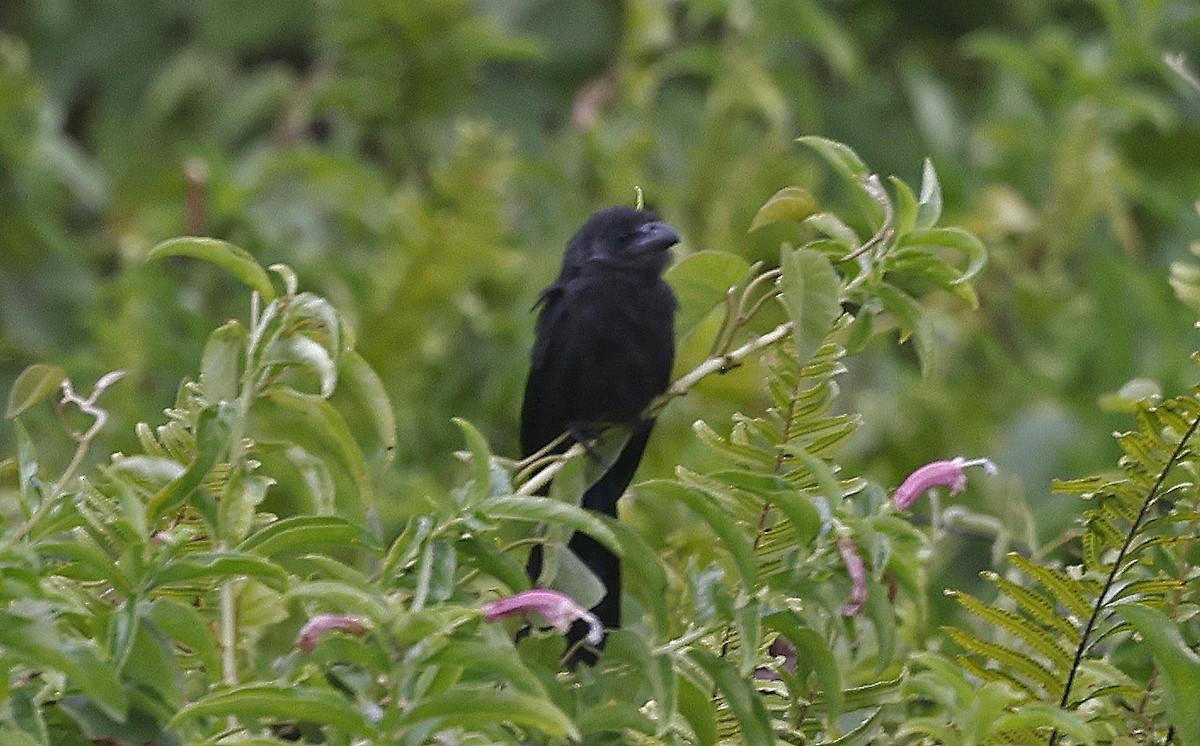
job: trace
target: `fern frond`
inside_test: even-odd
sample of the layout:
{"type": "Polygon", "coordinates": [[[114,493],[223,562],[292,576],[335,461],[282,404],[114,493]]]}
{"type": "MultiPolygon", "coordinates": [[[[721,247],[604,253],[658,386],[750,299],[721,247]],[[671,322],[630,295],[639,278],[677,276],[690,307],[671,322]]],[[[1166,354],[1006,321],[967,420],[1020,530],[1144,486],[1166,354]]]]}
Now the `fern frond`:
{"type": "Polygon", "coordinates": [[[1003,595],[1011,599],[1036,622],[1055,631],[1072,645],[1077,644],[1080,638],[1080,632],[1070,621],[1057,612],[1052,603],[1036,592],[1019,585],[992,572],[984,572],[983,577],[995,583],[1003,595]]]}
{"type": "MultiPolygon", "coordinates": [[[[1117,611],[1127,604],[1169,609],[1188,588],[1183,576],[1167,575],[1153,563],[1159,555],[1151,550],[1169,550],[1196,537],[1195,523],[1200,518],[1193,479],[1200,470],[1200,462],[1188,443],[1200,424],[1200,402],[1191,394],[1154,406],[1144,405],[1134,414],[1138,429],[1115,436],[1122,450],[1117,477],[1098,475],[1054,482],[1055,492],[1080,496],[1093,504],[1082,516],[1083,530],[1080,540],[1083,564],[1066,568],[1052,566],[1012,553],[1008,561],[1030,579],[1027,583],[984,572],[1011,606],[985,603],[967,594],[951,593],[965,609],[1005,636],[998,640],[984,640],[958,629],[946,631],[967,653],[959,658],[963,666],[984,681],[1008,681],[1027,697],[1073,711],[1094,700],[1145,696],[1146,688],[1122,673],[1106,656],[1131,635],[1131,627],[1117,611]]],[[[1093,714],[1090,724],[1096,734],[1130,732],[1118,713],[1132,707],[1093,714]]],[[[1058,733],[1052,733],[1049,743],[1057,743],[1058,733]]],[[[1138,714],[1141,727],[1150,722],[1138,714]]]]}
{"type": "Polygon", "coordinates": [[[1006,678],[1015,674],[1021,678],[1016,681],[1024,684],[1023,689],[1041,692],[1039,699],[1057,690],[1062,679],[1051,670],[1028,655],[1003,644],[989,642],[954,628],[943,628],[956,644],[968,651],[986,659],[994,661],[1003,666],[1002,672],[1006,678]]]}
{"type": "Polygon", "coordinates": [[[1054,671],[1065,671],[1071,662],[1070,654],[1061,646],[1057,637],[1043,627],[1030,623],[1028,619],[1019,614],[989,605],[968,594],[949,590],[946,594],[954,598],[969,611],[983,621],[996,626],[1021,639],[1032,649],[1046,659],[1054,671]]]}
{"type": "Polygon", "coordinates": [[[1087,618],[1092,613],[1092,602],[1099,590],[1099,584],[1094,581],[1077,580],[1061,571],[1039,565],[1031,560],[1011,552],[1007,558],[1017,567],[1050,591],[1057,602],[1066,607],[1072,614],[1081,619],[1087,618]]]}

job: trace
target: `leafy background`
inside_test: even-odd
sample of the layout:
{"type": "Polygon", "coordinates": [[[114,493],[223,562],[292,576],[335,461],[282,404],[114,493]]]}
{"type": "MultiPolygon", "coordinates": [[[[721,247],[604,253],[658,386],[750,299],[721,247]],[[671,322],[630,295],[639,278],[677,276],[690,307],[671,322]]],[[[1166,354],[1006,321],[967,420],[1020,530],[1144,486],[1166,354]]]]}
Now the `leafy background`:
{"type": "MultiPolygon", "coordinates": [[[[76,383],[127,370],[104,400],[113,416],[91,453],[136,452],[135,422],[160,422],[183,377],[194,375],[210,329],[247,312],[244,290],[217,268],[184,259],[145,263],[150,247],[174,235],[210,235],[244,246],[264,265],[283,261],[342,313],[359,352],[379,374],[394,405],[399,433],[393,462],[377,447],[371,456],[385,535],[392,535],[461,477],[459,416],[475,424],[498,454],[515,454],[517,417],[537,291],[553,277],[565,239],[593,208],[634,200],[634,186],[685,237],[680,256],[712,248],[774,263],[782,241],[800,241],[787,225],[746,232],[758,207],[782,186],[803,184],[829,209],[848,211],[856,196],[794,138],[816,134],[849,144],[878,172],[919,183],[923,158],[932,159],[944,190],[946,224],[966,226],[985,240],[990,256],[974,311],[946,293],[928,302],[929,335],[898,345],[896,334],[878,336],[848,363],[838,407],[864,416],[841,460],[848,471],[893,486],[919,464],[956,455],[991,457],[1001,476],[977,481],[964,499],[999,524],[949,538],[933,561],[931,629],[959,612],[938,590],[976,587],[998,530],[1027,552],[1057,541],[1079,513],[1077,500],[1050,492],[1051,479],[1101,472],[1121,453],[1109,433],[1128,427],[1131,389],[1177,393],[1195,380],[1193,312],[1170,289],[1171,268],[1200,234],[1200,95],[1162,62],[1164,53],[1198,51],[1200,14],[1194,3],[1139,0],[961,3],[787,0],[626,0],[428,0],[17,2],[0,5],[0,391],[31,363],[59,363],[76,383]]],[[[647,479],[705,461],[690,425],[765,410],[761,367],[753,364],[705,383],[665,411],[642,473],[647,479]]],[[[75,449],[48,407],[23,418],[50,469],[62,469],[75,449]]],[[[702,331],[681,341],[680,371],[702,359],[709,342],[702,331]]],[[[0,454],[16,451],[14,430],[0,427],[0,454]]]]}
{"type": "MultiPolygon", "coordinates": [[[[1200,233],[1196,211],[1200,98],[1162,64],[1162,53],[1196,49],[1200,18],[1188,2],[1000,2],[942,6],[921,2],[533,2],[270,1],[266,2],[14,2],[0,10],[0,390],[31,362],[60,362],[80,382],[114,369],[128,370],[102,450],[128,450],[135,421],[154,419],[195,364],[208,329],[245,305],[222,274],[197,264],[143,265],[148,248],[176,234],[212,234],[248,248],[264,264],[282,260],[349,317],[363,354],[385,380],[399,419],[399,446],[383,507],[400,515],[447,479],[459,438],[452,415],[476,422],[500,453],[512,453],[536,291],[552,277],[565,240],[591,209],[632,200],[634,185],[685,236],[684,253],[713,248],[769,260],[790,235],[780,228],[746,233],[753,212],[780,186],[803,183],[831,204],[846,197],[793,138],[815,133],[848,143],[878,172],[916,181],[923,157],[932,158],[945,189],[948,220],[979,232],[992,252],[977,311],[936,310],[936,355],[922,372],[910,350],[881,340],[857,360],[844,384],[846,406],[868,416],[850,451],[855,466],[891,485],[916,465],[948,455],[990,455],[1006,476],[973,495],[1021,531],[1019,503],[1034,504],[1037,540],[1057,537],[1075,506],[1049,494],[1050,477],[1078,475],[1112,462],[1120,416],[1100,403],[1132,378],[1149,378],[1171,393],[1191,380],[1192,318],[1167,288],[1168,268],[1200,233]]],[[[761,407],[742,392],[747,377],[730,376],[669,409],[646,469],[678,462],[677,441],[699,414],[761,407]]],[[[12,451],[12,430],[2,428],[0,443],[12,451]]]]}

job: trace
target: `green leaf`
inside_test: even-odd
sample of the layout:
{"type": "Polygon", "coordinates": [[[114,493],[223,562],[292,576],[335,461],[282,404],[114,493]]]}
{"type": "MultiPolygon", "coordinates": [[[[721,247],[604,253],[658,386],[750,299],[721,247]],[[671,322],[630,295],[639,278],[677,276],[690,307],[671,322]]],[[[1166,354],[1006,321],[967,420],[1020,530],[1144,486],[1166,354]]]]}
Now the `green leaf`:
{"type": "Polygon", "coordinates": [[[750,270],[749,264],[742,258],[731,253],[716,251],[701,251],[685,258],[666,271],[665,279],[672,287],[679,303],[679,308],[675,321],[677,337],[682,339],[698,325],[713,309],[724,301],[728,290],[744,281],[750,270]]]}
{"type": "Polygon", "coordinates": [[[339,516],[294,516],[273,522],[247,538],[238,547],[238,551],[263,557],[271,557],[284,552],[300,550],[315,551],[322,547],[354,547],[374,552],[380,548],[376,539],[366,530],[339,516]]]}
{"type": "Polygon", "coordinates": [[[127,713],[128,703],[115,665],[105,657],[93,640],[64,639],[57,623],[47,618],[31,618],[0,610],[0,647],[8,655],[19,659],[34,669],[50,668],[65,674],[70,686],[75,687],[97,704],[107,716],[123,721],[127,713]]]}
{"type": "Polygon", "coordinates": [[[218,530],[223,540],[230,542],[241,541],[248,535],[253,526],[257,508],[265,498],[267,490],[276,482],[273,478],[259,474],[247,474],[244,469],[236,469],[228,478],[218,506],[218,530]]]}
{"type": "Polygon", "coordinates": [[[151,588],[183,583],[197,583],[214,584],[240,576],[255,578],[276,590],[283,590],[289,577],[283,568],[259,556],[232,550],[222,552],[208,551],[190,553],[168,563],[152,580],[151,588]]]}
{"type": "Polygon", "coordinates": [[[240,247],[218,239],[203,237],[179,237],[162,242],[151,248],[146,257],[146,261],[166,256],[187,256],[208,261],[226,270],[236,278],[260,294],[267,302],[275,299],[275,291],[265,270],[250,254],[240,247]]]}
{"type": "Polygon", "coordinates": [[[680,484],[671,480],[660,479],[643,482],[638,487],[639,493],[648,492],[651,499],[665,499],[681,503],[689,508],[708,525],[719,540],[718,545],[729,554],[737,569],[745,589],[750,590],[755,588],[757,581],[757,567],[752,546],[746,537],[746,532],[731,512],[707,492],[680,484]]]}
{"type": "Polygon", "coordinates": [[[244,327],[235,320],[228,322],[217,329],[209,336],[202,355],[200,382],[206,400],[213,404],[223,401],[234,401],[238,396],[239,373],[238,368],[238,361],[246,341],[246,333],[244,327]]]}
{"type": "Polygon", "coordinates": [[[624,590],[634,596],[647,608],[657,624],[658,632],[667,634],[678,616],[668,600],[668,575],[658,554],[640,534],[616,518],[597,513],[596,517],[612,530],[621,548],[623,572],[626,578],[624,590]]]}
{"type": "Polygon", "coordinates": [[[171,481],[149,500],[146,506],[147,522],[151,523],[182,506],[201,485],[217,463],[228,454],[234,411],[232,405],[205,408],[201,413],[197,427],[197,451],[195,459],[178,478],[171,481]]]}
{"type": "Polygon", "coordinates": [[[895,176],[890,176],[889,180],[895,194],[895,211],[894,226],[898,235],[903,235],[912,230],[916,225],[919,206],[918,199],[906,182],[895,176]]]}
{"type": "Polygon", "coordinates": [[[353,583],[331,580],[321,580],[298,583],[288,593],[289,599],[296,599],[315,603],[319,608],[366,617],[378,627],[385,628],[395,619],[396,611],[387,598],[375,592],[364,583],[360,586],[353,583]]]}
{"type": "Polygon", "coordinates": [[[924,162],[919,201],[920,206],[916,219],[915,228],[923,230],[933,228],[937,223],[941,216],[943,205],[942,193],[938,177],[931,160],[927,157],[924,162]]]}
{"type": "MultiPolygon", "coordinates": [[[[1062,709],[1053,704],[1045,702],[1030,701],[1021,703],[1014,711],[1004,712],[991,722],[991,732],[998,735],[1008,732],[1027,732],[1039,729],[1054,729],[1070,737],[1072,741],[1084,744],[1096,744],[1096,737],[1086,721],[1082,717],[1062,709]]],[[[1194,714],[1196,700],[1191,700],[1191,708],[1194,714]]],[[[1195,744],[1184,739],[1178,742],[1182,744],[1195,744]]]]}
{"type": "MultiPolygon", "coordinates": [[[[88,738],[88,743],[99,744],[149,744],[172,743],[171,737],[164,732],[161,722],[151,714],[141,709],[132,709],[128,716],[118,719],[109,716],[89,698],[77,695],[63,697],[59,704],[63,712],[76,722],[88,738]]],[[[0,740],[5,746],[9,746],[10,742],[6,740],[0,740]]]]}
{"type": "Polygon", "coordinates": [[[267,348],[261,361],[263,366],[284,365],[293,365],[306,369],[318,378],[321,397],[328,397],[333,393],[337,382],[337,366],[330,352],[318,342],[302,334],[294,334],[274,339],[267,348]]]}
{"type": "Polygon", "coordinates": [[[105,580],[117,592],[121,594],[127,593],[131,585],[122,572],[122,567],[115,562],[113,557],[93,543],[73,538],[71,540],[39,542],[37,547],[40,555],[56,562],[55,574],[75,579],[92,581],[105,580]]]}
{"type": "Polygon", "coordinates": [[[410,726],[428,720],[438,720],[438,729],[457,728],[469,728],[500,723],[509,723],[516,726],[535,729],[554,738],[579,739],[581,733],[573,721],[550,701],[511,690],[471,689],[457,688],[417,703],[405,716],[402,722],[410,726]]]}
{"type": "Polygon", "coordinates": [[[220,653],[215,635],[212,620],[205,617],[194,607],[166,598],[158,598],[150,604],[147,619],[158,627],[167,635],[177,641],[199,657],[207,671],[213,672],[221,670],[220,653]]]}
{"type": "Polygon", "coordinates": [[[781,257],[780,297],[794,325],[793,336],[799,366],[806,364],[820,347],[840,313],[839,299],[840,283],[831,263],[822,253],[804,249],[791,250],[785,247],[781,257]]]}
{"type": "Polygon", "coordinates": [[[55,396],[60,391],[62,382],[67,378],[65,372],[61,367],[42,364],[33,364],[24,369],[17,378],[9,392],[5,414],[5,419],[11,419],[19,415],[35,404],[55,396]]]}
{"type": "Polygon", "coordinates": [[[747,744],[771,744],[775,741],[770,719],[762,698],[754,687],[752,679],[743,676],[731,662],[702,650],[693,650],[688,653],[688,658],[708,674],[722,694],[740,727],[739,742],[747,744]]]}
{"type": "Polygon", "coordinates": [[[816,212],[817,202],[810,192],[802,187],[790,186],[779,190],[763,204],[754,217],[748,231],[753,231],[760,227],[785,220],[800,223],[816,212]]]}
{"type": "Polygon", "coordinates": [[[346,349],[341,353],[339,369],[340,380],[344,389],[349,391],[360,402],[363,411],[370,421],[386,452],[388,462],[394,456],[397,445],[397,424],[393,405],[380,377],[365,359],[353,349],[346,349]]]}
{"type": "Polygon", "coordinates": [[[455,547],[462,555],[463,563],[473,567],[500,582],[511,594],[530,588],[530,581],[523,566],[497,547],[490,538],[475,536],[469,536],[458,539],[455,547]]]}
{"type": "Polygon", "coordinates": [[[523,664],[514,647],[506,640],[501,644],[476,640],[457,640],[450,644],[446,645],[422,662],[422,666],[453,666],[486,674],[524,694],[536,697],[545,697],[547,693],[544,683],[523,664]]]}
{"type": "Polygon", "coordinates": [[[512,495],[488,498],[479,505],[479,513],[494,519],[520,520],[536,522],[544,521],[561,525],[586,533],[620,556],[624,552],[616,537],[606,524],[590,511],[577,506],[563,503],[546,497],[512,495]]]}
{"type": "Polygon", "coordinates": [[[987,260],[987,250],[981,240],[973,234],[961,228],[952,227],[915,230],[902,237],[898,243],[898,248],[918,249],[926,251],[937,249],[947,249],[963,253],[967,258],[967,266],[957,277],[952,280],[950,284],[961,284],[973,279],[983,270],[987,260]]]}
{"type": "Polygon", "coordinates": [[[1061,689],[1065,680],[1028,655],[1001,644],[986,641],[959,629],[946,627],[944,631],[957,644],[970,652],[989,660],[993,660],[1000,664],[1002,670],[1024,682],[1026,686],[1038,686],[1043,694],[1048,695],[1061,689]]]}
{"type": "Polygon", "coordinates": [[[455,417],[453,421],[463,433],[471,458],[470,464],[471,474],[470,488],[466,500],[466,505],[471,506],[486,498],[491,493],[491,466],[492,456],[490,447],[487,441],[477,429],[464,419],[455,417]]]}
{"type": "Polygon", "coordinates": [[[1184,639],[1176,622],[1158,609],[1135,603],[1116,605],[1115,612],[1124,618],[1137,630],[1155,661],[1163,688],[1163,704],[1179,743],[1185,746],[1200,746],[1200,688],[1200,656],[1184,639]]]}
{"type": "Polygon", "coordinates": [[[797,139],[797,141],[813,149],[837,171],[841,174],[857,189],[864,178],[870,175],[870,169],[852,149],[843,143],[816,136],[805,136],[797,139]]]}
{"type": "Polygon", "coordinates": [[[216,691],[185,706],[169,721],[168,727],[175,728],[184,721],[200,717],[266,718],[271,722],[312,722],[332,727],[347,733],[375,738],[375,731],[363,713],[342,694],[301,685],[251,684],[216,691]]]}
{"type": "Polygon", "coordinates": [[[691,728],[696,746],[714,746],[718,739],[717,714],[715,704],[711,695],[711,687],[706,690],[686,676],[680,676],[678,680],[679,686],[679,711],[691,728]]]}
{"type": "MultiPolygon", "coordinates": [[[[805,225],[830,237],[821,244],[828,245],[831,241],[833,246],[819,249],[823,254],[834,255],[833,247],[842,247],[833,257],[834,261],[860,247],[862,242],[857,232],[834,213],[826,212],[820,212],[805,220],[805,225]]],[[[808,248],[817,242],[807,245],[803,248],[808,248]]],[[[809,250],[817,250],[815,247],[809,250]]]]}
{"type": "Polygon", "coordinates": [[[765,617],[762,623],[788,640],[796,650],[796,674],[804,679],[802,669],[812,670],[823,696],[821,700],[830,723],[836,722],[843,712],[845,707],[841,676],[837,661],[829,643],[824,637],[806,625],[794,611],[782,610],[765,617]]]}
{"type": "Polygon", "coordinates": [[[336,455],[353,480],[360,502],[365,511],[374,504],[373,492],[368,465],[362,451],[341,414],[324,397],[299,392],[289,386],[275,385],[266,390],[265,397],[274,404],[297,416],[306,429],[315,436],[336,455]]]}

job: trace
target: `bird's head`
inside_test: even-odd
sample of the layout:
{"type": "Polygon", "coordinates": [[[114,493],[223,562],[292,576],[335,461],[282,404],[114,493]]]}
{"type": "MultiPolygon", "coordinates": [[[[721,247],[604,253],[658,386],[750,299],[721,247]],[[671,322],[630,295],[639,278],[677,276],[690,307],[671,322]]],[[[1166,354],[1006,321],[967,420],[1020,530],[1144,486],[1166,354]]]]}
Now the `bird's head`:
{"type": "Polygon", "coordinates": [[[680,242],[680,236],[674,229],[651,212],[620,206],[595,212],[572,238],[564,255],[563,276],[571,276],[591,266],[601,271],[628,272],[658,276],[670,262],[669,248],[680,242]]]}

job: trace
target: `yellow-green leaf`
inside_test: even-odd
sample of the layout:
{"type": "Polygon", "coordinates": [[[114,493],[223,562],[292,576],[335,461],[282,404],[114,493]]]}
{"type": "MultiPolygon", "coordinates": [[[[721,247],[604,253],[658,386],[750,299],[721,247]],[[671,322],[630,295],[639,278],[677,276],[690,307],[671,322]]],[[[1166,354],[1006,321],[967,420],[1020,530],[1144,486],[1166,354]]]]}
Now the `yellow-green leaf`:
{"type": "Polygon", "coordinates": [[[18,377],[9,393],[5,414],[5,419],[12,419],[34,405],[55,395],[66,377],[65,372],[61,367],[42,364],[34,364],[26,368],[18,377]]]}
{"type": "Polygon", "coordinates": [[[265,270],[247,251],[233,244],[217,239],[205,237],[180,237],[160,242],[147,253],[146,261],[166,256],[187,256],[208,261],[224,269],[257,292],[267,301],[275,299],[275,291],[265,270]]]}
{"type": "Polygon", "coordinates": [[[753,231],[763,226],[782,221],[788,221],[801,222],[816,212],[817,204],[816,200],[810,192],[802,187],[790,186],[779,190],[763,204],[756,214],[751,223],[749,231],[753,231]]]}

